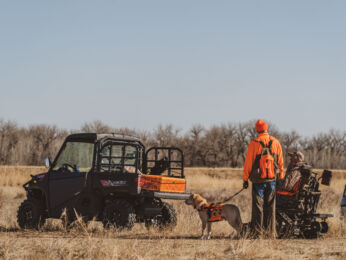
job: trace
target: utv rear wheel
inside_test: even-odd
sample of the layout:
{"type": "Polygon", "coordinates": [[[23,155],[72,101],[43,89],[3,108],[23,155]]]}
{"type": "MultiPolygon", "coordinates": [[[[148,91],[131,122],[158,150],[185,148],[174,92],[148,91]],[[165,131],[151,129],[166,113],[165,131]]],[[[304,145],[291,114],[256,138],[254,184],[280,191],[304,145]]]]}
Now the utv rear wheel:
{"type": "Polygon", "coordinates": [[[165,229],[169,228],[173,229],[177,224],[177,213],[176,213],[174,208],[170,204],[163,202],[162,204],[162,208],[161,215],[155,217],[151,222],[147,221],[146,220],[145,225],[148,229],[151,225],[152,226],[156,227],[160,229],[165,229]]]}
{"type": "Polygon", "coordinates": [[[165,227],[175,227],[177,224],[177,215],[175,209],[171,205],[167,203],[163,203],[162,216],[162,225],[165,227]]]}
{"type": "Polygon", "coordinates": [[[32,199],[28,199],[23,202],[22,203],[19,208],[17,214],[17,221],[19,226],[23,229],[37,229],[43,225],[46,219],[44,215],[44,209],[41,202],[37,200],[32,199]]]}
{"type": "Polygon", "coordinates": [[[103,223],[104,227],[109,228],[107,227],[113,226],[119,229],[130,229],[134,226],[135,220],[135,212],[133,206],[125,200],[119,199],[106,203],[103,212],[103,223]]]}
{"type": "Polygon", "coordinates": [[[147,229],[152,228],[164,229],[169,228],[173,228],[176,226],[177,222],[177,217],[176,212],[172,206],[170,204],[159,201],[155,203],[157,203],[158,207],[161,207],[162,209],[160,214],[154,217],[146,219],[145,220],[144,222],[147,229]]]}

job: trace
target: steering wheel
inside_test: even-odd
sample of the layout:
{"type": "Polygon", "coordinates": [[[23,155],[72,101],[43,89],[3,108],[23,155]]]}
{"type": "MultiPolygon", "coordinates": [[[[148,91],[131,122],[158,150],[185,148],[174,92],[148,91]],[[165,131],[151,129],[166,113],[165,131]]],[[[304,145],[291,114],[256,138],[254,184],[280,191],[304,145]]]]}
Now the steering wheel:
{"type": "Polygon", "coordinates": [[[76,167],[72,166],[72,165],[67,163],[63,163],[60,168],[61,169],[65,171],[72,172],[76,172],[77,171],[76,167]],[[71,170],[72,168],[72,171],[71,170]]]}

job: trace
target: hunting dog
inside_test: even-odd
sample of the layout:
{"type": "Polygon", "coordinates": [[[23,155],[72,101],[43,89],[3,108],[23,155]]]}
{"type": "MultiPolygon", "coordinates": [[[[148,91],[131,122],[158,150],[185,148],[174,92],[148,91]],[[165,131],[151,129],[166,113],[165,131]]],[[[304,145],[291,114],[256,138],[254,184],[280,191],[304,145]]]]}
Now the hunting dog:
{"type": "Polygon", "coordinates": [[[237,234],[237,239],[240,235],[243,227],[243,225],[238,207],[232,204],[216,204],[210,203],[209,205],[204,198],[198,194],[191,194],[190,198],[184,202],[188,205],[193,205],[198,212],[202,223],[202,233],[200,239],[204,239],[205,238],[210,239],[211,235],[211,226],[212,222],[215,222],[225,220],[236,230],[237,234]],[[207,237],[205,237],[205,229],[207,225],[207,237]]]}

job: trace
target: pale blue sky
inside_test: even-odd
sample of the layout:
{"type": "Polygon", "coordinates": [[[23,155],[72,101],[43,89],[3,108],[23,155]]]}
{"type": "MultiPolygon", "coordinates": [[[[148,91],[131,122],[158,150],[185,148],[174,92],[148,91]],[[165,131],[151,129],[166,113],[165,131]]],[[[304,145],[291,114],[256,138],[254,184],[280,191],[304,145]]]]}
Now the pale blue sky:
{"type": "Polygon", "coordinates": [[[40,123],[53,124],[69,129],[77,129],[85,122],[100,120],[114,127],[126,127],[149,130],[160,124],[172,123],[176,127],[186,130],[198,123],[208,127],[214,124],[246,121],[259,118],[270,120],[282,131],[296,130],[303,135],[311,135],[334,128],[346,131],[346,16],[346,1],[278,1],[177,1],[149,1],[76,1],[0,1],[0,118],[17,121],[21,126],[40,123]]]}

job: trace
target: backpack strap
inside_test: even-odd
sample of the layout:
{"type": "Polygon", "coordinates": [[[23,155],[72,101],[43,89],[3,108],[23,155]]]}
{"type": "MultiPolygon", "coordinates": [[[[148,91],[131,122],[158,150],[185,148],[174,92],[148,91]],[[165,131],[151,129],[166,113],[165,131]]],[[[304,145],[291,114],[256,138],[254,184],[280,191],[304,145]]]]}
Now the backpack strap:
{"type": "Polygon", "coordinates": [[[252,139],[256,142],[261,144],[262,148],[271,148],[271,146],[273,142],[273,140],[271,136],[269,136],[269,140],[270,140],[267,146],[263,143],[264,142],[258,139],[258,138],[254,139],[252,139]]]}
{"type": "Polygon", "coordinates": [[[271,148],[272,142],[273,144],[273,139],[270,139],[269,143],[267,147],[270,148],[271,148]]]}
{"type": "Polygon", "coordinates": [[[261,155],[260,153],[261,157],[264,153],[265,151],[265,148],[269,148],[267,149],[269,153],[270,154],[272,155],[271,147],[273,142],[273,138],[270,136],[269,135],[269,140],[270,140],[268,144],[269,145],[266,145],[262,142],[264,141],[259,140],[258,138],[254,139],[254,141],[261,144],[262,148],[261,155]]]}
{"type": "Polygon", "coordinates": [[[265,144],[261,141],[258,142],[262,145],[262,148],[265,148],[265,144]]]}

